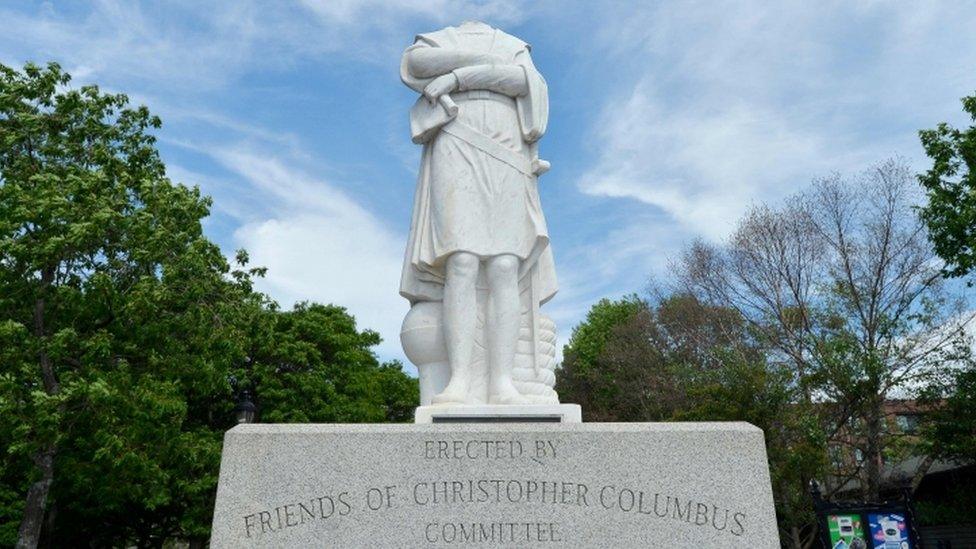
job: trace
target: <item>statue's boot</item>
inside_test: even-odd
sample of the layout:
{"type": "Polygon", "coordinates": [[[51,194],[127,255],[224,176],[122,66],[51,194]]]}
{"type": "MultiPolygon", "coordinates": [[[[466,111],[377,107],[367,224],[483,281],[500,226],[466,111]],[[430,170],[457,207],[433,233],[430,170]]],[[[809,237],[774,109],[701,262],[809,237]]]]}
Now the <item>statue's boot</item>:
{"type": "Polygon", "coordinates": [[[511,405],[518,404],[531,404],[530,399],[519,393],[510,380],[508,383],[498,383],[497,386],[492,388],[492,392],[489,396],[488,403],[493,404],[511,405]]]}
{"type": "Polygon", "coordinates": [[[456,380],[452,379],[441,393],[432,397],[431,403],[436,405],[441,404],[467,404],[468,389],[467,384],[456,380]]]}

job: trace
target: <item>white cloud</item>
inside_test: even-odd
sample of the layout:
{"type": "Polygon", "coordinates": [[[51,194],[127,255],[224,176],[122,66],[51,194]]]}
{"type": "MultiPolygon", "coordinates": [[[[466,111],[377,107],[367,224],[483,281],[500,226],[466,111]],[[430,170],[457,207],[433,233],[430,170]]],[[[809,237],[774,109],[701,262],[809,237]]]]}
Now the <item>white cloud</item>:
{"type": "Polygon", "coordinates": [[[696,106],[667,108],[652,84],[640,82],[628,100],[610,108],[600,121],[601,151],[599,162],[580,178],[580,188],[586,193],[611,197],[629,197],[657,207],[669,214],[684,230],[719,237],[727,233],[749,203],[767,197],[770,184],[783,181],[791,175],[800,175],[808,181],[811,168],[822,159],[827,146],[819,136],[789,127],[788,123],[762,105],[744,103],[729,106],[717,111],[696,106]]]}
{"type": "Polygon", "coordinates": [[[220,86],[232,75],[237,75],[251,59],[261,59],[255,49],[258,39],[254,23],[258,14],[243,3],[225,3],[187,14],[177,6],[163,7],[108,0],[100,0],[88,6],[74,6],[46,3],[32,13],[27,10],[0,9],[0,20],[4,20],[3,56],[18,63],[29,60],[41,62],[51,59],[59,61],[80,80],[112,85],[135,82],[152,83],[169,89],[192,91],[220,86]],[[198,25],[187,25],[184,16],[197,19],[198,25]]]}
{"type": "Polygon", "coordinates": [[[598,298],[641,291],[651,278],[667,283],[669,261],[696,235],[718,240],[729,234],[743,211],[754,202],[775,201],[808,185],[813,178],[834,172],[855,173],[891,155],[902,155],[921,169],[925,163],[915,132],[945,119],[962,125],[958,98],[976,90],[976,40],[958,41],[976,26],[976,9],[956,3],[906,4],[878,3],[707,3],[682,4],[604,4],[548,13],[557,20],[587,19],[587,40],[566,41],[574,68],[589,77],[571,97],[589,98],[595,89],[604,100],[596,105],[589,131],[580,130],[593,161],[575,179],[590,216],[611,229],[598,236],[587,230],[585,239],[568,245],[555,240],[561,292],[548,307],[566,335],[598,298]]]}
{"type": "Polygon", "coordinates": [[[401,233],[393,231],[382,221],[335,186],[311,173],[288,164],[289,160],[241,149],[213,150],[212,155],[227,169],[237,174],[249,184],[248,201],[263,204],[263,211],[242,223],[234,233],[235,244],[247,249],[254,265],[268,267],[268,276],[257,285],[287,307],[298,301],[308,300],[345,306],[356,318],[359,326],[379,331],[385,340],[377,350],[382,357],[402,357],[398,336],[401,321],[408,308],[406,300],[399,298],[397,285],[405,242],[401,233]]]}
{"type": "Polygon", "coordinates": [[[943,36],[961,36],[976,23],[975,11],[946,6],[889,4],[876,5],[773,3],[721,5],[711,4],[686,5],[680,11],[666,5],[619,17],[619,26],[603,25],[597,41],[625,84],[610,97],[596,121],[597,161],[579,178],[579,190],[592,195],[633,199],[659,208],[675,221],[677,231],[719,238],[727,234],[746,207],[756,201],[777,200],[831,171],[856,171],[895,153],[918,159],[917,128],[931,126],[957,107],[957,98],[976,85],[971,69],[976,63],[976,42],[949,44],[943,36]],[[951,52],[952,62],[933,63],[951,52]],[[963,78],[958,67],[970,71],[963,78]]]}
{"type": "Polygon", "coordinates": [[[514,23],[523,17],[522,4],[513,0],[468,1],[464,0],[303,0],[302,4],[327,21],[348,26],[377,27],[388,27],[406,17],[414,16],[447,24],[456,24],[466,19],[488,20],[496,24],[514,23]]]}
{"type": "Polygon", "coordinates": [[[497,0],[484,2],[345,0],[309,0],[299,3],[270,3],[253,0],[208,3],[205,8],[193,1],[142,4],[115,0],[98,0],[90,4],[72,5],[44,3],[31,10],[0,7],[4,35],[0,42],[0,59],[15,66],[29,60],[40,62],[56,59],[79,81],[132,88],[133,84],[159,86],[173,93],[188,94],[218,90],[259,69],[282,69],[309,58],[329,64],[339,52],[342,58],[386,62],[409,42],[414,34],[428,29],[417,28],[432,21],[454,23],[467,18],[485,18],[505,25],[522,19],[523,11],[513,0],[497,0]]]}

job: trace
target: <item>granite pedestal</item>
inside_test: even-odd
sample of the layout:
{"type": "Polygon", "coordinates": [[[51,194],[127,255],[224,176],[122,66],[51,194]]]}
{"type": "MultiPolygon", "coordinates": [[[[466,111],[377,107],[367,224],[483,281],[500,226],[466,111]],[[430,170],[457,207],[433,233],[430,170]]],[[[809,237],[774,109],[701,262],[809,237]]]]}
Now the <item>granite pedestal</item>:
{"type": "Polygon", "coordinates": [[[212,547],[590,547],[727,547],[776,548],[779,544],[762,431],[746,423],[654,423],[632,424],[569,423],[435,424],[406,425],[241,425],[226,433],[212,534],[212,547]]]}

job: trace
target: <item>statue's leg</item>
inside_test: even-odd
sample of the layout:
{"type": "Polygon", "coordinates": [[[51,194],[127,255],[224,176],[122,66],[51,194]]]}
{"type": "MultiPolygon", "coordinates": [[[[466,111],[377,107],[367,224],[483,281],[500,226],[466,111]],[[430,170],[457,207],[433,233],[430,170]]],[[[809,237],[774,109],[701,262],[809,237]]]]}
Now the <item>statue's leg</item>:
{"type": "Polygon", "coordinates": [[[477,322],[476,285],[480,264],[479,258],[473,254],[465,252],[456,252],[449,257],[446,264],[446,272],[443,301],[443,327],[449,362],[451,369],[451,378],[445,390],[432,398],[432,404],[459,403],[466,403],[470,400],[468,395],[471,379],[471,366],[474,348],[475,332],[477,322]]]}
{"type": "Polygon", "coordinates": [[[520,304],[518,286],[519,259],[513,255],[506,254],[490,258],[485,266],[489,289],[487,319],[488,332],[489,382],[489,404],[516,404],[528,402],[512,384],[512,370],[517,346],[520,320],[520,304]]]}

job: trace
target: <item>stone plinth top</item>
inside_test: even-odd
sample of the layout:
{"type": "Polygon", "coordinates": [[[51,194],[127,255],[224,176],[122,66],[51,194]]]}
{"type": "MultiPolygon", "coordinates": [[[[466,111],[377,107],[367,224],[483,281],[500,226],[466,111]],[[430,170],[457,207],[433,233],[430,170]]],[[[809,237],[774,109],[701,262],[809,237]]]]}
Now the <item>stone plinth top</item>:
{"type": "Polygon", "coordinates": [[[578,423],[582,422],[580,406],[575,404],[538,404],[534,405],[484,405],[422,406],[417,408],[415,414],[415,424],[445,423],[578,423]]]}

